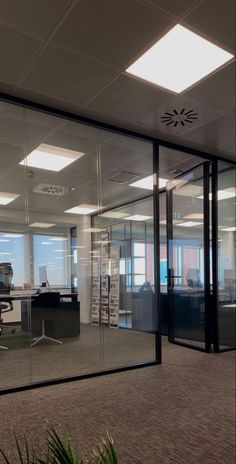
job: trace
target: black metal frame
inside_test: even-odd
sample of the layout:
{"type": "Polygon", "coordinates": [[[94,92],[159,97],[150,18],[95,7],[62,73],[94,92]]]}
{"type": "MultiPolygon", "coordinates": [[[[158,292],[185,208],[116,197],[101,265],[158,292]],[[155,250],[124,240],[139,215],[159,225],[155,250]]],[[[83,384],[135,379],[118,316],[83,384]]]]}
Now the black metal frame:
{"type": "Polygon", "coordinates": [[[170,244],[173,239],[173,190],[175,187],[167,189],[166,202],[167,230],[167,252],[168,274],[167,278],[168,296],[168,315],[169,327],[168,340],[172,343],[181,346],[186,347],[200,351],[208,352],[208,353],[212,351],[211,344],[211,320],[212,308],[210,294],[210,238],[209,234],[210,228],[209,199],[209,182],[210,172],[209,170],[210,164],[209,160],[202,163],[175,177],[179,179],[200,166],[203,166],[203,195],[204,201],[203,205],[204,219],[203,231],[204,241],[204,283],[205,319],[205,348],[185,342],[175,340],[174,331],[174,324],[173,315],[171,309],[171,300],[173,297],[170,280],[171,280],[171,258],[172,254],[170,250],[170,244]]]}
{"type": "MultiPolygon", "coordinates": [[[[161,361],[161,325],[160,290],[160,275],[159,260],[160,256],[159,229],[159,191],[158,187],[159,171],[159,148],[160,146],[179,151],[211,161],[216,164],[216,159],[228,162],[224,158],[212,155],[203,151],[165,141],[130,130],[85,117],[35,102],[4,93],[0,91],[0,101],[15,105],[46,114],[103,130],[146,141],[153,143],[153,171],[156,176],[157,181],[154,186],[154,234],[156,247],[154,247],[155,261],[155,271],[154,269],[156,291],[155,296],[155,302],[157,313],[157,319],[158,329],[156,332],[156,360],[152,362],[142,363],[125,367],[92,373],[42,381],[25,385],[7,388],[0,391],[0,394],[20,391],[77,380],[115,373],[147,366],[158,365],[161,361]]],[[[215,254],[213,252],[213,280],[215,280],[215,289],[217,284],[217,239],[214,239],[215,254]]],[[[213,216],[213,224],[217,225],[217,218],[213,216]]],[[[214,343],[215,350],[217,350],[217,339],[214,343]]],[[[232,165],[236,165],[236,162],[228,161],[232,165]]],[[[213,193],[213,200],[212,205],[214,202],[214,190],[213,193]]],[[[191,347],[198,350],[198,346],[197,348],[191,347]]]]}
{"type": "MultiPolygon", "coordinates": [[[[219,328],[220,324],[220,311],[219,306],[218,283],[218,200],[217,196],[218,188],[219,163],[217,162],[220,160],[215,160],[212,164],[212,229],[215,233],[212,236],[212,258],[213,264],[212,268],[213,284],[212,298],[213,302],[213,307],[217,308],[217,310],[212,312],[213,341],[213,348],[215,353],[221,353],[235,350],[236,346],[229,347],[223,348],[220,347],[220,332],[219,328]]],[[[222,162],[227,163],[227,159],[222,162]]],[[[234,165],[235,163],[229,163],[234,165]]]]}

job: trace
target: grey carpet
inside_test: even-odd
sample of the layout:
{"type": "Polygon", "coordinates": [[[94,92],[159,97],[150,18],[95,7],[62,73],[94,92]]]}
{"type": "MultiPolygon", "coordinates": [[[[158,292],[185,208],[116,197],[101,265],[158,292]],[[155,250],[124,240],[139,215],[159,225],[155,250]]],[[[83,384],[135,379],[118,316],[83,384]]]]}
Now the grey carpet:
{"type": "Polygon", "coordinates": [[[14,428],[20,437],[26,436],[40,446],[45,436],[45,431],[50,423],[67,432],[79,449],[88,451],[109,430],[116,442],[120,457],[121,464],[202,464],[231,464],[235,463],[234,450],[235,422],[235,353],[207,354],[164,343],[163,365],[91,379],[4,396],[0,397],[0,445],[13,456],[12,433],[14,428]]]}

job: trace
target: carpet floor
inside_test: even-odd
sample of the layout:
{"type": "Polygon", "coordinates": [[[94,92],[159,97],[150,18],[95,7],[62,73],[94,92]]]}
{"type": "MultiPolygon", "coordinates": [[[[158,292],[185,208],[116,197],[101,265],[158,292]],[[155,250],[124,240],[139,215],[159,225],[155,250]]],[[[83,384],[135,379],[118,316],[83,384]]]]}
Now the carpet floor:
{"type": "Polygon", "coordinates": [[[13,434],[14,429],[21,440],[24,435],[37,446],[41,447],[44,440],[48,426],[52,424],[69,435],[77,448],[85,452],[89,451],[108,430],[116,442],[121,464],[233,464],[235,460],[234,440],[235,436],[235,353],[207,354],[172,345],[165,342],[163,348],[163,364],[121,373],[7,395],[0,397],[0,446],[13,458],[12,462],[18,463],[14,457],[13,434]]]}

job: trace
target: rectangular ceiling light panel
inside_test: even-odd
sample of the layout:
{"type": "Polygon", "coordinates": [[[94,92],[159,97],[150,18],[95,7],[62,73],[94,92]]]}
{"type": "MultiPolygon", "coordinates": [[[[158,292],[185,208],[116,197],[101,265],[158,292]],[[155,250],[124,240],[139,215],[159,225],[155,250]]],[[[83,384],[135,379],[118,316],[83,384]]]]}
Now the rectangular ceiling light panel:
{"type": "Polygon", "coordinates": [[[107,211],[109,212],[105,212],[100,215],[103,217],[115,219],[122,219],[128,216],[128,214],[127,213],[123,213],[118,211],[107,211]]]}
{"type": "Polygon", "coordinates": [[[129,67],[127,68],[126,72],[171,91],[179,94],[214,71],[233,58],[232,54],[226,51],[179,24],[177,24],[154,45],[129,67]]]}
{"type": "Polygon", "coordinates": [[[68,213],[83,215],[87,215],[97,211],[101,208],[96,205],[84,204],[82,204],[75,207],[73,207],[63,212],[68,213]]]}
{"type": "Polygon", "coordinates": [[[10,203],[20,196],[19,194],[9,193],[4,192],[0,192],[0,205],[6,205],[10,203]]]}
{"type": "Polygon", "coordinates": [[[47,223],[35,222],[31,224],[30,223],[29,227],[44,228],[49,228],[54,226],[57,224],[47,223]]]}
{"type": "MultiPolygon", "coordinates": [[[[129,186],[134,187],[141,188],[149,190],[153,190],[153,186],[154,180],[153,175],[150,175],[135,182],[131,184],[129,184],[129,186]]],[[[166,185],[169,179],[159,178],[159,189],[166,187],[166,185]]]]}
{"type": "Polygon", "coordinates": [[[40,144],[37,148],[30,153],[27,157],[22,160],[19,164],[29,167],[58,172],[60,171],[84,155],[84,153],[79,152],[51,145],[44,144],[40,144]]]}
{"type": "Polygon", "coordinates": [[[133,215],[125,218],[126,220],[135,221],[145,221],[153,218],[151,217],[153,216],[137,215],[133,215]]]}
{"type": "Polygon", "coordinates": [[[201,222],[189,221],[185,221],[187,222],[184,222],[176,224],[176,226],[187,227],[191,227],[198,226],[204,224],[201,222]]]}

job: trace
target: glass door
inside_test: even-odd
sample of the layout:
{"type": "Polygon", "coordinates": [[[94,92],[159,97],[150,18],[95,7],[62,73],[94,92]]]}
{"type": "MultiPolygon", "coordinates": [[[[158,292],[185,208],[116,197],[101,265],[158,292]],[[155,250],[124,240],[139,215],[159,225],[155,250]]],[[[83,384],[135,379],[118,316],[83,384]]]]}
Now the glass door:
{"type": "Polygon", "coordinates": [[[209,163],[207,162],[196,167],[168,182],[167,187],[167,246],[168,270],[167,274],[169,323],[169,341],[175,343],[210,352],[211,346],[210,341],[210,287],[209,232],[209,163]]]}

